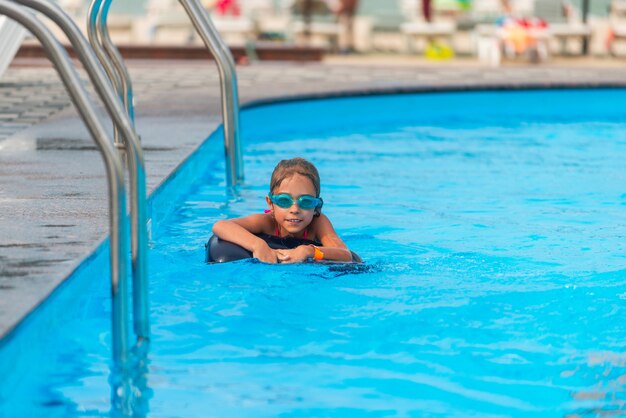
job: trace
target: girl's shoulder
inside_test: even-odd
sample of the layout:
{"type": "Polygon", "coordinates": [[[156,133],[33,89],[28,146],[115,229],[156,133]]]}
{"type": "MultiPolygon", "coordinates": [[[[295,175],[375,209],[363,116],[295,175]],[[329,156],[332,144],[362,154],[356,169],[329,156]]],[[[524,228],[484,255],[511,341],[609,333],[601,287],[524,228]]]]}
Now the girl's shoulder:
{"type": "Polygon", "coordinates": [[[330,220],[326,215],[320,214],[319,216],[314,218],[311,223],[308,227],[309,236],[313,238],[310,239],[319,239],[320,235],[323,235],[329,225],[332,227],[330,220]]]}
{"type": "Polygon", "coordinates": [[[267,213],[254,213],[256,214],[251,214],[239,219],[244,219],[255,220],[261,222],[265,222],[272,221],[272,219],[271,214],[267,213]]]}
{"type": "Polygon", "coordinates": [[[322,212],[321,214],[313,219],[312,224],[316,226],[317,227],[329,224],[331,224],[331,223],[330,219],[324,214],[322,212]]]}
{"type": "Polygon", "coordinates": [[[270,214],[264,213],[258,213],[249,215],[239,218],[235,218],[229,219],[234,222],[255,233],[265,233],[269,234],[273,231],[273,227],[275,223],[273,219],[270,214]]]}
{"type": "Polygon", "coordinates": [[[263,233],[269,234],[273,234],[275,227],[276,223],[273,217],[270,213],[260,213],[258,214],[254,214],[253,216],[257,217],[259,223],[262,225],[263,233]]]}

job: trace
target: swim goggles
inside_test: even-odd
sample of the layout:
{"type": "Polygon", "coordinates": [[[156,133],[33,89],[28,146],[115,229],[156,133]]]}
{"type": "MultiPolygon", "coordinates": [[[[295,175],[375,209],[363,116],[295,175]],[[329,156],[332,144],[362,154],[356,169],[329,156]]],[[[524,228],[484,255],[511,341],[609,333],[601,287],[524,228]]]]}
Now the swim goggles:
{"type": "MultiPolygon", "coordinates": [[[[306,210],[310,210],[322,205],[322,199],[314,197],[310,195],[301,195],[295,202],[301,209],[306,210]]],[[[274,195],[270,194],[269,197],[272,202],[281,208],[290,208],[294,203],[294,199],[290,195],[285,193],[280,193],[282,194],[274,195]]]]}

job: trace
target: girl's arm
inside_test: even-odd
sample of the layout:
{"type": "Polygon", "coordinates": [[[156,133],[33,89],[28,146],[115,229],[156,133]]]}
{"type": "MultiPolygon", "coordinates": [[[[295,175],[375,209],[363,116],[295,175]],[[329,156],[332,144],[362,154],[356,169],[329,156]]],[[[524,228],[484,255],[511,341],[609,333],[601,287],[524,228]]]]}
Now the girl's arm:
{"type": "Polygon", "coordinates": [[[244,248],[253,253],[253,257],[258,259],[263,262],[276,263],[278,255],[276,251],[271,249],[264,240],[255,235],[271,229],[271,218],[265,214],[256,214],[241,218],[237,218],[217,221],[213,226],[212,230],[214,234],[220,238],[234,243],[244,248]]]}
{"type": "MultiPolygon", "coordinates": [[[[337,234],[328,218],[323,214],[315,220],[314,234],[323,245],[318,249],[323,252],[325,260],[352,262],[352,254],[345,244],[337,234]]],[[[300,262],[308,258],[313,258],[315,250],[314,247],[309,245],[303,245],[291,250],[278,250],[278,253],[284,257],[281,262],[288,263],[300,262]]]]}
{"type": "Polygon", "coordinates": [[[352,261],[352,254],[346,245],[335,231],[328,217],[323,214],[317,219],[316,232],[316,236],[322,244],[321,250],[324,254],[324,259],[338,261],[352,261]]]}

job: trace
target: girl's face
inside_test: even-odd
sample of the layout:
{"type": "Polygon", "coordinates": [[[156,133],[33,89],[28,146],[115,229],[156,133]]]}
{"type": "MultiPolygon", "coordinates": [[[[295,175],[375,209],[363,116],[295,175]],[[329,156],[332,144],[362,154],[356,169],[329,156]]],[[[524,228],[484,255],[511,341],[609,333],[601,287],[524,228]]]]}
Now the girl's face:
{"type": "Polygon", "coordinates": [[[282,208],[272,203],[268,196],[266,200],[273,214],[279,228],[279,232],[281,236],[289,234],[290,235],[299,236],[308,226],[312,221],[315,213],[314,209],[305,210],[300,208],[296,202],[300,196],[305,195],[316,196],[316,190],[309,178],[308,178],[297,173],[284,179],[278,187],[272,193],[276,195],[284,193],[291,196],[294,202],[289,208],[282,208]]]}

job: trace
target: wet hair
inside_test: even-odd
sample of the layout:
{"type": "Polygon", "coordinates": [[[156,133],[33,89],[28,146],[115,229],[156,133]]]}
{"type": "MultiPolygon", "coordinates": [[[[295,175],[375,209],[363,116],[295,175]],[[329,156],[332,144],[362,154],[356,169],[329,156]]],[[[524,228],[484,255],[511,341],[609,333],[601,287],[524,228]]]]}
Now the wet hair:
{"type": "Polygon", "coordinates": [[[274,169],[270,182],[270,193],[273,193],[285,179],[295,174],[299,174],[309,179],[312,183],[316,192],[316,197],[320,197],[320,179],[318,171],[315,166],[304,158],[297,157],[287,160],[281,160],[274,169]]]}

